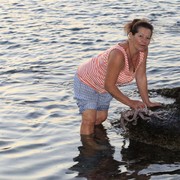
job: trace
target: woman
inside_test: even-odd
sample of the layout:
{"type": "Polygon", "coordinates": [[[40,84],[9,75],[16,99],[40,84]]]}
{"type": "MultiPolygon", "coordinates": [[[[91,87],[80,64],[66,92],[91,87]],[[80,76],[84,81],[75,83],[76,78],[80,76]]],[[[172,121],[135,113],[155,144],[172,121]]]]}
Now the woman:
{"type": "Polygon", "coordinates": [[[82,120],[80,132],[81,135],[92,135],[95,130],[95,125],[99,125],[106,120],[110,103],[113,97],[118,101],[128,106],[133,109],[144,108],[145,106],[150,107],[159,106],[162,104],[155,102],[151,102],[148,96],[147,82],[146,71],[146,61],[148,54],[148,46],[151,40],[153,32],[153,26],[147,21],[143,19],[134,19],[133,21],[125,25],[124,29],[128,36],[127,41],[117,44],[104,52],[100,54],[96,57],[83,64],[79,67],[74,80],[74,88],[75,96],[80,112],[82,115],[82,120]],[[133,100],[129,98],[122,93],[117,86],[127,84],[135,78],[136,82],[142,101],[137,100],[133,100]]]}

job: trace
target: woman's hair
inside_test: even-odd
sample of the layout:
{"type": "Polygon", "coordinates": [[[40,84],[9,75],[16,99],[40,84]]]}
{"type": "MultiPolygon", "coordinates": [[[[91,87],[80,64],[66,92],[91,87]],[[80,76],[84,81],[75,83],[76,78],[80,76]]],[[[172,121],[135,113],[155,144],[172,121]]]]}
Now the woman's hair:
{"type": "Polygon", "coordinates": [[[134,19],[133,21],[128,23],[124,26],[124,30],[127,34],[127,36],[130,32],[134,35],[137,33],[139,28],[141,27],[146,28],[151,30],[151,31],[153,35],[153,29],[154,29],[152,24],[151,24],[145,19],[134,19]]]}

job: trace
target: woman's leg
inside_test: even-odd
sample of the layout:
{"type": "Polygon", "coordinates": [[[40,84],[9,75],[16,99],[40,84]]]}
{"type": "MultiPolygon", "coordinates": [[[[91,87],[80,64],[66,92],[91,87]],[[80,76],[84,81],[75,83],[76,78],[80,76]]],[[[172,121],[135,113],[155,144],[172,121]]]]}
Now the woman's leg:
{"type": "Polygon", "coordinates": [[[96,121],[96,117],[97,111],[92,109],[87,109],[89,110],[85,110],[82,114],[82,119],[80,131],[80,134],[85,135],[89,135],[94,133],[94,126],[96,121]]]}
{"type": "Polygon", "coordinates": [[[107,118],[108,114],[108,110],[100,110],[102,111],[97,111],[96,120],[95,125],[98,125],[103,123],[107,118]]]}
{"type": "Polygon", "coordinates": [[[97,114],[98,114],[96,110],[88,109],[89,110],[85,110],[82,114],[82,119],[80,132],[81,136],[81,140],[84,147],[89,149],[90,147],[97,150],[103,150],[108,148],[104,145],[102,145],[96,142],[95,133],[95,127],[97,132],[97,126],[95,126],[96,118],[97,114]]]}
{"type": "Polygon", "coordinates": [[[97,125],[101,124],[107,119],[108,111],[106,110],[98,111],[90,109],[86,110],[82,113],[82,119],[80,133],[85,135],[89,135],[94,133],[94,126],[97,125]]]}
{"type": "Polygon", "coordinates": [[[94,133],[94,126],[97,125],[98,125],[105,121],[107,117],[109,105],[111,100],[112,100],[112,96],[110,94],[106,93],[103,94],[99,93],[93,89],[82,82],[80,80],[77,75],[75,75],[74,80],[74,96],[77,101],[77,104],[79,108],[79,110],[82,115],[82,119],[80,131],[80,134],[89,135],[94,133]]]}

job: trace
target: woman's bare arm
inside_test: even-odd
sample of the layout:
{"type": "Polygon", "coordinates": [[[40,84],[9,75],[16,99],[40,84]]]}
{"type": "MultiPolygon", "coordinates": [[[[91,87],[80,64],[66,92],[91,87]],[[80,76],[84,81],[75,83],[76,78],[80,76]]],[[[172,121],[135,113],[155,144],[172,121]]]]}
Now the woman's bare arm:
{"type": "Polygon", "coordinates": [[[141,97],[144,103],[149,107],[155,106],[159,106],[162,104],[155,102],[154,103],[150,101],[148,94],[148,85],[146,71],[146,63],[148,51],[147,53],[146,51],[143,63],[142,62],[139,68],[138,67],[136,74],[136,78],[135,76],[136,80],[137,86],[141,97]]]}
{"type": "Polygon", "coordinates": [[[140,102],[142,101],[132,100],[123,94],[116,85],[117,79],[120,72],[124,69],[125,63],[124,55],[119,51],[118,50],[114,50],[110,53],[109,60],[106,77],[105,78],[105,88],[115,99],[128,106],[133,108],[134,109],[144,107],[144,103],[140,102]]]}

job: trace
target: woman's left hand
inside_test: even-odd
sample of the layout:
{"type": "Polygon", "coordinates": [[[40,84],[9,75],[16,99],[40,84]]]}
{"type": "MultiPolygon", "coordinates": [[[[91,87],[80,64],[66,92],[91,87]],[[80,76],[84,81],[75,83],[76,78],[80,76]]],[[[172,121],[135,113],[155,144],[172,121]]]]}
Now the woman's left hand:
{"type": "Polygon", "coordinates": [[[159,107],[163,106],[163,104],[158,102],[149,102],[147,105],[146,103],[147,107],[159,107]]]}

